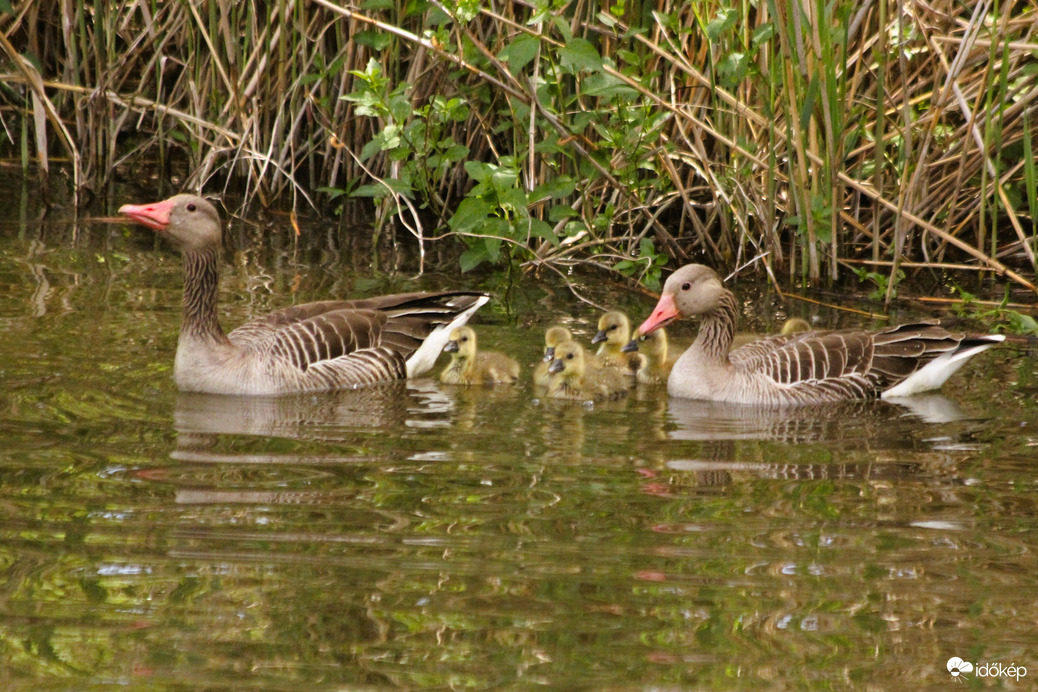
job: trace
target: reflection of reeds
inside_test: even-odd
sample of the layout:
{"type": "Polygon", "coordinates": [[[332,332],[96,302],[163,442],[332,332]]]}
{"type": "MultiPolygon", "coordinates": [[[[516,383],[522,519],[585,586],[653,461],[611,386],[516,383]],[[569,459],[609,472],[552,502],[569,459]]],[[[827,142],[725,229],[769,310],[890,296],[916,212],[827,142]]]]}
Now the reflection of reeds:
{"type": "Polygon", "coordinates": [[[623,17],[610,16],[592,2],[534,18],[532,7],[510,2],[462,23],[437,1],[422,14],[396,7],[355,11],[331,2],[83,3],[24,0],[0,18],[0,48],[6,56],[0,99],[7,134],[0,151],[46,173],[56,155],[68,157],[77,187],[98,191],[111,182],[114,171],[182,188],[241,187],[265,204],[280,198],[317,203],[314,190],[350,191],[361,181],[396,185],[378,209],[410,224],[444,224],[472,186],[461,164],[425,168],[421,153],[402,159],[385,150],[363,151],[390,123],[361,113],[357,101],[342,98],[362,88],[357,74],[375,59],[392,86],[409,85],[404,130],[434,95],[461,98],[470,107],[464,118],[442,123],[439,139],[466,148],[465,160],[496,164],[514,156],[521,192],[569,175],[576,185],[550,201],[569,214],[550,214],[542,199],[523,197],[530,218],[550,222],[553,237],[502,236],[522,257],[557,267],[589,260],[643,278],[653,269],[644,240],[680,262],[703,253],[726,266],[767,252],[767,262],[794,277],[836,277],[842,267],[867,267],[885,281],[889,299],[901,270],[942,264],[995,270],[1033,289],[1022,273],[1038,268],[1034,244],[1038,206],[1034,159],[1036,12],[1033,4],[1009,2],[992,15],[990,2],[825,6],[786,0],[729,10],[715,2],[628,3],[623,17]],[[572,69],[573,38],[583,39],[606,60],[572,69]],[[527,59],[516,69],[503,56],[522,44],[527,59]],[[20,137],[12,126],[12,108],[22,115],[20,137]]]}

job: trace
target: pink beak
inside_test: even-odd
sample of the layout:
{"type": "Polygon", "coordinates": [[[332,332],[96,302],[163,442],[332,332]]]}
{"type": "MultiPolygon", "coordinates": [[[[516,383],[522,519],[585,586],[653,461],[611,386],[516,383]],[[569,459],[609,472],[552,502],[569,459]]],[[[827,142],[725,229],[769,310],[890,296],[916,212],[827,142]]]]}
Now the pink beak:
{"type": "Polygon", "coordinates": [[[120,207],[119,213],[127,216],[139,223],[156,230],[165,230],[169,223],[174,204],[170,199],[160,202],[142,205],[135,205],[127,204],[120,207]]]}
{"type": "Polygon", "coordinates": [[[657,305],[654,309],[651,315],[638,329],[638,333],[644,336],[662,327],[679,318],[680,314],[676,306],[674,299],[673,294],[665,293],[661,297],[657,305]]]}

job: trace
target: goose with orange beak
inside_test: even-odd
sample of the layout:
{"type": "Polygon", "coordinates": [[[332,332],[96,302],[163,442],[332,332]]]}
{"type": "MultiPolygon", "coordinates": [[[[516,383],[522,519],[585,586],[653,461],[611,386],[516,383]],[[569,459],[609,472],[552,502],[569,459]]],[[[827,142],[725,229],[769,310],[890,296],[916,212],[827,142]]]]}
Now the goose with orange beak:
{"type": "Polygon", "coordinates": [[[902,397],[937,389],[971,357],[1005,340],[1000,334],[966,334],[947,331],[934,319],[875,330],[812,331],[768,337],[731,351],[739,306],[734,295],[711,268],[693,263],[677,270],[666,281],[660,300],[638,331],[644,336],[680,318],[696,316],[701,320],[696,340],[677,360],[668,378],[668,393],[674,397],[760,405],[810,405],[857,399],[902,397]]]}

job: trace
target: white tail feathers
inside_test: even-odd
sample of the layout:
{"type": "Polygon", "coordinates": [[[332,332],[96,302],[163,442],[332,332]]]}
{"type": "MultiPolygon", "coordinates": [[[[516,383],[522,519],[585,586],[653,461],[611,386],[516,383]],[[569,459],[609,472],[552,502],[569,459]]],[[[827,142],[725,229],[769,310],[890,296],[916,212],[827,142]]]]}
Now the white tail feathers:
{"type": "Polygon", "coordinates": [[[881,397],[886,398],[904,397],[938,389],[971,357],[1005,340],[1005,335],[995,334],[967,338],[958,347],[936,358],[893,387],[882,392],[881,397]]]}
{"type": "Polygon", "coordinates": [[[489,300],[489,296],[481,296],[471,306],[459,314],[448,324],[439,326],[433,330],[418,349],[411,356],[406,362],[407,377],[415,377],[425,373],[432,368],[447,342],[452,329],[465,325],[474,312],[489,300]]]}

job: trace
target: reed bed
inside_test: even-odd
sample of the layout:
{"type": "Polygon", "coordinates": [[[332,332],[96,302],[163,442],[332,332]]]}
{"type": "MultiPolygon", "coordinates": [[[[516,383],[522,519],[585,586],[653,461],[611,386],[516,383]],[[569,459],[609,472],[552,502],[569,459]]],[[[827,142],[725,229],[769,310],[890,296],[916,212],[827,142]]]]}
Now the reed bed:
{"type": "Polygon", "coordinates": [[[889,302],[906,271],[990,271],[1034,292],[1038,208],[1035,163],[1038,0],[812,2],[808,0],[651,2],[397,2],[369,0],[352,5],[327,0],[90,2],[22,0],[0,14],[0,118],[4,127],[0,155],[46,178],[59,160],[80,196],[102,194],[115,180],[153,180],[152,186],[242,192],[246,200],[342,212],[358,199],[378,230],[391,223],[412,232],[420,246],[449,234],[464,243],[463,270],[488,262],[561,272],[588,262],[657,288],[662,268],[695,259],[730,268],[754,263],[778,282],[834,282],[847,275],[872,280],[889,302]]]}

